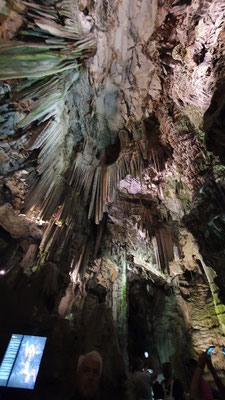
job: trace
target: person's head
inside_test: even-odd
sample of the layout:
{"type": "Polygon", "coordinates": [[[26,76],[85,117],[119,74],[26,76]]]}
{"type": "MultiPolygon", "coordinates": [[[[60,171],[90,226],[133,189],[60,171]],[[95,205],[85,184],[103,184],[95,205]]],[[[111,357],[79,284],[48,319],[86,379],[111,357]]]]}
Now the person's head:
{"type": "Polygon", "coordinates": [[[164,362],[162,366],[163,374],[164,378],[167,380],[171,379],[172,375],[172,364],[169,362],[165,362],[165,364],[164,362]]]}
{"type": "Polygon", "coordinates": [[[84,355],[81,355],[78,360],[76,385],[79,392],[84,398],[91,398],[95,397],[97,393],[99,388],[99,384],[102,371],[102,358],[100,354],[96,351],[92,351],[84,355]]]}

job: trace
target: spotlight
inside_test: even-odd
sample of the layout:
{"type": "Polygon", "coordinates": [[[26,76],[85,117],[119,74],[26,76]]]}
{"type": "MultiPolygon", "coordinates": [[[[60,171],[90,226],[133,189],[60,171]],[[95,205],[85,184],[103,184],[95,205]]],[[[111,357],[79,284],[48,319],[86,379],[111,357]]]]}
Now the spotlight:
{"type": "Polygon", "coordinates": [[[5,275],[5,270],[0,270],[0,275],[5,275]]]}
{"type": "Polygon", "coordinates": [[[149,354],[148,352],[144,352],[145,359],[146,358],[148,358],[149,354]]]}

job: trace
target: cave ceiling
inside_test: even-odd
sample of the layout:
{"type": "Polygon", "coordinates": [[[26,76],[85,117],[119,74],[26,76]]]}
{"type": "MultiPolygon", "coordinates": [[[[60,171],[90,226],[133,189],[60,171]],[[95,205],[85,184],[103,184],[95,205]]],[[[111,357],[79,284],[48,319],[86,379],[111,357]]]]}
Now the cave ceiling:
{"type": "MultiPolygon", "coordinates": [[[[66,288],[70,282],[86,282],[95,273],[99,287],[109,290],[109,281],[115,285],[117,277],[124,279],[123,263],[126,258],[128,280],[132,286],[140,279],[166,290],[180,290],[178,302],[185,309],[184,303],[191,295],[195,309],[203,307],[194,299],[197,292],[211,293],[215,324],[198,327],[198,315],[191,325],[203,331],[204,343],[208,345],[205,330],[214,328],[221,344],[225,329],[225,213],[225,141],[224,137],[225,121],[225,0],[161,0],[34,0],[33,2],[2,0],[0,12],[0,123],[1,127],[0,146],[0,234],[1,268],[7,273],[19,265],[31,279],[45,265],[49,275],[63,276],[64,281],[59,309],[64,316],[70,312],[72,303],[66,288]]],[[[116,320],[118,311],[112,299],[108,300],[116,320]]],[[[95,293],[96,283],[87,285],[87,293],[95,293]]],[[[189,311],[186,311],[186,327],[190,324],[189,311]]],[[[106,294],[96,289],[101,301],[106,294]]],[[[199,338],[194,339],[197,347],[199,338]]]]}

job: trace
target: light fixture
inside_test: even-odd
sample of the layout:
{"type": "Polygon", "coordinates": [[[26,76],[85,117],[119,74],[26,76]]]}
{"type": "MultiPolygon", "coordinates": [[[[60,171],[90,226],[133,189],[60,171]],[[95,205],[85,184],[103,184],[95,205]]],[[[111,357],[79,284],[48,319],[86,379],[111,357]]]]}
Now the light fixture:
{"type": "Polygon", "coordinates": [[[5,270],[0,270],[0,275],[5,275],[5,270]]]}

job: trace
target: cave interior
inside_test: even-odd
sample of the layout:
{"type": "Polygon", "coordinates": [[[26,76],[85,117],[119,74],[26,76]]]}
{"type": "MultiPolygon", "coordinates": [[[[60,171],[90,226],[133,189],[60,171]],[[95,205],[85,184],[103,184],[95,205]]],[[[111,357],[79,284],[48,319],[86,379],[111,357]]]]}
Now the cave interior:
{"type": "MultiPolygon", "coordinates": [[[[225,341],[225,72],[225,0],[17,0],[1,0],[0,5],[0,299],[0,363],[13,333],[48,337],[35,390],[5,391],[0,398],[56,400],[69,398],[79,355],[95,349],[103,356],[103,384],[109,398],[124,399],[124,386],[133,358],[148,352],[154,359],[157,371],[161,373],[163,363],[169,361],[173,364],[174,373],[183,383],[187,391],[189,386],[187,362],[213,345],[212,361],[219,375],[224,379],[225,357],[222,351],[225,341]]],[[[215,385],[209,371],[205,368],[204,377],[215,390],[215,385]]]]}

